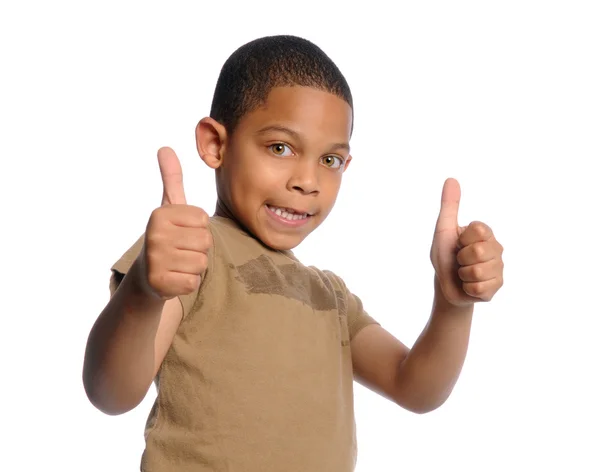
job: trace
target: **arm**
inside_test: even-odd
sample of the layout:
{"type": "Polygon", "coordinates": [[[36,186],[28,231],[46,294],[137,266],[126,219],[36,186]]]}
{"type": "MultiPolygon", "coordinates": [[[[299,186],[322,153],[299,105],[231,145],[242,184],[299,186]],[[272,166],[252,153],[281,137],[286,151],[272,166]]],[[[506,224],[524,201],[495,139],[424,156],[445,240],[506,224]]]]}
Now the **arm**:
{"type": "Polygon", "coordinates": [[[139,269],[136,261],[98,318],[91,331],[87,343],[83,371],[83,383],[89,399],[97,408],[105,413],[114,415],[124,413],[134,408],[141,402],[148,391],[169,348],[182,317],[183,311],[180,301],[176,298],[165,301],[143,290],[136,280],[136,273],[139,269]]]}
{"type": "Polygon", "coordinates": [[[358,333],[351,344],[353,366],[357,380],[407,409],[419,413],[425,413],[441,406],[449,396],[457,381],[465,359],[469,340],[474,303],[484,301],[490,301],[503,284],[503,274],[502,247],[495,238],[490,227],[480,222],[473,222],[466,227],[459,227],[457,222],[460,188],[455,180],[449,179],[445,182],[442,194],[442,204],[435,231],[430,257],[436,273],[433,308],[428,323],[410,351],[389,333],[379,326],[368,326],[358,333]]]}
{"type": "Polygon", "coordinates": [[[379,325],[370,325],[359,332],[351,343],[352,359],[355,377],[358,382],[380,394],[408,410],[417,413],[425,413],[436,409],[446,401],[459,377],[466,355],[469,339],[473,307],[456,307],[448,303],[436,290],[432,312],[427,324],[411,350],[379,325]]]}
{"type": "Polygon", "coordinates": [[[427,324],[406,358],[399,366],[396,385],[396,401],[402,406],[414,412],[422,413],[434,410],[443,404],[450,395],[460,375],[467,352],[474,306],[472,305],[457,307],[447,302],[439,290],[435,290],[434,300],[432,312],[427,324]]]}
{"type": "Polygon", "coordinates": [[[184,314],[180,297],[197,291],[208,264],[208,252],[212,244],[208,215],[200,208],[186,205],[181,166],[175,153],[169,148],[160,148],[158,155],[163,185],[162,206],[154,210],[147,225],[142,248],[121,282],[90,332],[84,360],[83,383],[90,401],[99,409],[108,414],[119,414],[129,411],[140,403],[148,391],[172,342],[184,314]]]}

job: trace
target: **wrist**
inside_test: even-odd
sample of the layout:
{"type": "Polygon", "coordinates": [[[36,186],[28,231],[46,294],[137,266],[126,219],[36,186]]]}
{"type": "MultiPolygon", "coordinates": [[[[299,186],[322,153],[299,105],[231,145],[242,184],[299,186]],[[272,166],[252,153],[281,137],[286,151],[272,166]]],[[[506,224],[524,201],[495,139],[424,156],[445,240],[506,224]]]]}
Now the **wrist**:
{"type": "Polygon", "coordinates": [[[136,305],[148,308],[162,307],[166,301],[153,291],[147,282],[146,271],[146,267],[144,259],[144,252],[143,250],[133,263],[123,281],[127,285],[128,295],[136,305]]]}
{"type": "Polygon", "coordinates": [[[463,302],[460,304],[455,304],[449,301],[444,294],[437,276],[436,274],[434,277],[434,297],[433,306],[434,312],[450,313],[456,316],[459,315],[471,315],[474,310],[474,302],[463,302]]]}

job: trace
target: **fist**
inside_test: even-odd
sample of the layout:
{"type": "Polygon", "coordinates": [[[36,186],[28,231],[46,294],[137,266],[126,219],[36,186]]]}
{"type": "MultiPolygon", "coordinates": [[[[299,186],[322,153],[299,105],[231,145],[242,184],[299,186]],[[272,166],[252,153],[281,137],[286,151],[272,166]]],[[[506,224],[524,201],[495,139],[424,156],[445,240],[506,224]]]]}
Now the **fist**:
{"type": "Polygon", "coordinates": [[[464,227],[458,226],[458,210],[460,199],[460,186],[456,180],[448,179],[444,185],[440,212],[437,222],[430,255],[436,274],[437,284],[446,300],[457,307],[480,301],[490,301],[503,284],[503,274],[504,264],[502,259],[503,247],[496,239],[490,227],[481,222],[475,221],[464,227]]]}
{"type": "Polygon", "coordinates": [[[503,247],[496,239],[490,227],[481,222],[476,221],[471,223],[465,228],[461,228],[459,239],[459,249],[456,257],[459,268],[457,274],[465,293],[478,301],[490,301],[503,284],[503,272],[504,264],[502,259],[503,247]]]}
{"type": "Polygon", "coordinates": [[[200,208],[187,204],[184,192],[182,170],[178,158],[171,148],[161,148],[158,152],[158,159],[163,185],[163,196],[161,206],[152,212],[145,233],[144,248],[140,255],[144,286],[159,297],[166,300],[177,296],[191,293],[198,288],[207,266],[209,250],[212,246],[212,236],[209,229],[209,216],[200,208]]]}

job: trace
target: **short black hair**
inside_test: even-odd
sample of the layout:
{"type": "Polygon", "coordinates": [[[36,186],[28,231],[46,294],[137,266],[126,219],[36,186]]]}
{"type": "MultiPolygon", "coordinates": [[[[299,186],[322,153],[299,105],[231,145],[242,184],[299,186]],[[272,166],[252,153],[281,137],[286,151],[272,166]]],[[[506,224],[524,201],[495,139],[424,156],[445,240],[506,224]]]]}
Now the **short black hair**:
{"type": "Polygon", "coordinates": [[[211,108],[210,116],[224,126],[231,134],[241,118],[246,114],[264,104],[272,88],[280,86],[308,86],[331,93],[345,100],[353,111],[353,101],[349,85],[340,70],[321,48],[308,40],[290,35],[279,35],[259,38],[249,42],[240,47],[227,59],[222,68],[216,85],[211,108]]]}

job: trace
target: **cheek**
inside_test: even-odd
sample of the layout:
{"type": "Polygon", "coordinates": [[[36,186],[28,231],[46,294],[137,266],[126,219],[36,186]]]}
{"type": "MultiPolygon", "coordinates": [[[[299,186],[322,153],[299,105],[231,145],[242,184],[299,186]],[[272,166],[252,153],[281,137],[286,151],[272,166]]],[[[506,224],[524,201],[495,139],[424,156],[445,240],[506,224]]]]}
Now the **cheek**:
{"type": "Polygon", "coordinates": [[[244,178],[251,183],[256,189],[269,190],[275,190],[280,189],[283,184],[284,187],[289,177],[290,167],[293,161],[285,161],[284,158],[279,159],[257,153],[247,159],[244,166],[245,172],[244,178]]]}
{"type": "Polygon", "coordinates": [[[233,198],[240,205],[256,204],[257,200],[264,200],[272,197],[273,193],[279,191],[281,187],[286,181],[286,171],[285,166],[278,165],[276,159],[268,159],[256,152],[252,153],[246,152],[245,154],[236,156],[235,164],[231,166],[229,177],[229,184],[233,198]]]}
{"type": "Polygon", "coordinates": [[[332,172],[328,170],[328,172],[322,180],[321,185],[322,194],[328,199],[335,201],[341,186],[342,173],[337,174],[332,172]]]}

